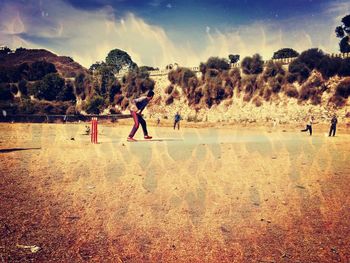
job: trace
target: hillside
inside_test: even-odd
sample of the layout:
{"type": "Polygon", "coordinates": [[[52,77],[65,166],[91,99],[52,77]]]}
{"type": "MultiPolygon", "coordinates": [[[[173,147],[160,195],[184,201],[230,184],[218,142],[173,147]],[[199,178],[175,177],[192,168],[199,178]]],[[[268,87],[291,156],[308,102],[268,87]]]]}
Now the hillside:
{"type": "Polygon", "coordinates": [[[54,64],[59,74],[63,77],[67,78],[74,77],[80,73],[83,73],[87,74],[87,69],[82,66],[71,58],[66,56],[59,56],[49,51],[42,49],[17,49],[15,52],[4,55],[0,55],[0,65],[6,67],[16,67],[24,63],[31,64],[38,61],[45,61],[54,64]]]}
{"type": "MultiPolygon", "coordinates": [[[[330,88],[327,92],[323,94],[321,102],[315,106],[311,101],[301,102],[296,98],[290,97],[283,93],[280,94],[269,101],[260,100],[258,107],[254,101],[244,101],[244,92],[240,93],[236,90],[231,98],[224,99],[220,104],[214,105],[210,108],[204,105],[201,107],[192,107],[188,105],[188,101],[182,91],[181,86],[174,86],[179,94],[170,105],[166,105],[165,100],[169,96],[165,91],[170,84],[167,75],[152,77],[155,81],[155,92],[157,95],[154,102],[145,113],[147,117],[155,119],[159,118],[162,119],[167,118],[172,119],[176,112],[179,112],[184,120],[198,122],[206,121],[208,122],[239,123],[274,123],[278,124],[299,123],[304,124],[305,119],[311,114],[320,122],[328,123],[331,116],[335,113],[339,116],[339,121],[343,123],[350,123],[350,105],[348,101],[343,107],[337,107],[328,101],[335,95],[337,85],[346,79],[335,77],[323,83],[330,88]]],[[[320,74],[314,71],[313,76],[317,76],[320,74]]],[[[300,90],[302,86],[298,85],[297,89],[300,90]]]]}
{"type": "Polygon", "coordinates": [[[0,68],[4,69],[0,74],[0,108],[11,114],[100,114],[122,113],[128,114],[128,106],[131,99],[140,96],[153,89],[156,95],[152,102],[144,112],[147,118],[172,120],[175,113],[179,111],[183,119],[191,122],[258,123],[303,123],[309,115],[314,115],[318,122],[328,122],[331,115],[337,114],[341,123],[350,123],[349,103],[350,89],[350,58],[331,57],[317,49],[311,49],[303,52],[296,58],[284,64],[279,61],[270,61],[264,62],[258,54],[243,59],[239,66],[230,64],[224,59],[214,57],[192,69],[180,67],[170,70],[148,71],[147,67],[134,68],[124,74],[115,75],[115,66],[107,63],[97,64],[93,71],[86,69],[68,57],[58,56],[46,50],[35,50],[17,49],[16,52],[0,55],[0,68]]]}

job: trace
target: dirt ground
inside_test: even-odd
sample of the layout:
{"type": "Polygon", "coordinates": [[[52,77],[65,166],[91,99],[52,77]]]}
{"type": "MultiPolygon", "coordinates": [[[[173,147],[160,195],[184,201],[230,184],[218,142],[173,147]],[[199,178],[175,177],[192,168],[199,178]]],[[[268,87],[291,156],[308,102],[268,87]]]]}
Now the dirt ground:
{"type": "Polygon", "coordinates": [[[299,132],[299,127],[283,130],[279,128],[274,129],[233,127],[229,128],[184,128],[179,131],[164,127],[150,127],[150,134],[160,141],[129,143],[125,140],[131,127],[118,124],[100,126],[99,144],[93,146],[89,141],[89,136],[84,135],[85,124],[0,124],[0,262],[236,262],[350,262],[350,133],[347,129],[340,130],[336,137],[328,137],[325,129],[314,128],[314,136],[299,132]]]}

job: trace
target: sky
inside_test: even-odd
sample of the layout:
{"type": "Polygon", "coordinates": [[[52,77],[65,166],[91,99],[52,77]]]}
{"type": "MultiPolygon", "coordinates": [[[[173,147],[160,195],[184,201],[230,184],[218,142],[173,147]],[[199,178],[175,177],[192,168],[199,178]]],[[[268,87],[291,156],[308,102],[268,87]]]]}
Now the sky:
{"type": "Polygon", "coordinates": [[[259,52],[265,60],[270,59],[275,51],[282,48],[289,47],[301,52],[309,48],[317,47],[328,53],[339,52],[339,42],[334,33],[335,26],[341,25],[341,18],[350,13],[350,1],[338,0],[228,0],[224,1],[216,0],[89,0],[82,1],[74,0],[0,0],[0,46],[5,45],[13,49],[18,47],[33,48],[44,48],[60,55],[70,56],[76,61],[86,67],[97,61],[103,61],[110,50],[117,48],[126,51],[139,66],[145,65],[162,68],[171,63],[177,63],[182,66],[197,66],[212,56],[227,58],[229,54],[239,54],[242,58],[259,52]]]}

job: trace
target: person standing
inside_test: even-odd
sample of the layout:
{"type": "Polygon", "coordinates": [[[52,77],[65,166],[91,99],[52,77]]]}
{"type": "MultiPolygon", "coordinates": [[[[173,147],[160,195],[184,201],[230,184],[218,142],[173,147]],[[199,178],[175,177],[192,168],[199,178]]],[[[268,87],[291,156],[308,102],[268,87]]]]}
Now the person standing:
{"type": "Polygon", "coordinates": [[[314,118],[312,115],[307,123],[306,127],[303,131],[302,129],[301,132],[305,132],[309,131],[311,137],[312,135],[312,125],[314,122],[314,118]]]}
{"type": "Polygon", "coordinates": [[[127,139],[129,141],[137,141],[137,140],[133,138],[139,127],[139,124],[141,124],[143,131],[144,135],[144,139],[152,139],[152,136],[149,136],[148,134],[146,122],[143,118],[142,116],[142,112],[150,101],[151,101],[154,95],[154,93],[151,89],[146,96],[143,96],[139,98],[133,100],[131,104],[130,109],[131,116],[132,116],[134,121],[134,125],[127,139]]]}
{"type": "Polygon", "coordinates": [[[180,114],[177,112],[174,118],[174,131],[176,127],[177,124],[178,127],[178,131],[180,127],[180,122],[181,118],[180,114]]]}
{"type": "Polygon", "coordinates": [[[337,121],[337,117],[334,113],[332,120],[331,118],[331,125],[329,133],[329,138],[331,135],[332,134],[333,134],[332,136],[334,137],[336,132],[336,127],[338,120],[337,121]]]}

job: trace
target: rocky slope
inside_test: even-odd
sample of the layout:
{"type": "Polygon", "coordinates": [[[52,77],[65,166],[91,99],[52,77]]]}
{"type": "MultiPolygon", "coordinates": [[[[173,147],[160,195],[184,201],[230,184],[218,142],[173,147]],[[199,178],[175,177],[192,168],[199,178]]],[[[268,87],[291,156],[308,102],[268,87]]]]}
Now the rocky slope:
{"type": "MultiPolygon", "coordinates": [[[[311,114],[320,122],[328,123],[331,116],[336,113],[340,122],[346,123],[350,123],[350,105],[348,100],[345,106],[336,108],[333,104],[329,103],[329,99],[334,95],[336,87],[344,78],[334,77],[323,83],[330,89],[323,93],[320,105],[314,105],[309,101],[300,103],[297,98],[292,98],[287,96],[283,93],[279,93],[277,98],[270,101],[262,101],[261,106],[257,106],[251,102],[245,102],[243,99],[243,92],[239,93],[235,90],[233,97],[223,101],[218,105],[213,105],[210,109],[205,106],[196,110],[188,105],[187,101],[180,86],[175,86],[181,95],[170,105],[165,105],[165,99],[167,95],[164,90],[170,85],[167,75],[151,77],[155,80],[155,91],[156,95],[153,103],[145,113],[150,118],[155,119],[159,118],[162,119],[167,118],[171,120],[178,110],[184,120],[193,121],[219,122],[238,123],[252,123],[256,122],[261,123],[271,122],[282,123],[304,123],[305,119],[311,114]]],[[[310,78],[320,73],[314,72],[310,78]]],[[[300,85],[296,85],[298,90],[300,90],[300,85]]]]}

